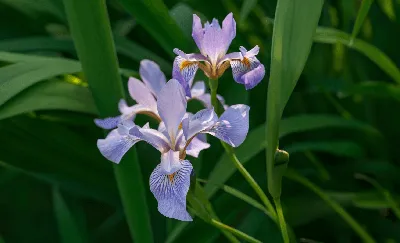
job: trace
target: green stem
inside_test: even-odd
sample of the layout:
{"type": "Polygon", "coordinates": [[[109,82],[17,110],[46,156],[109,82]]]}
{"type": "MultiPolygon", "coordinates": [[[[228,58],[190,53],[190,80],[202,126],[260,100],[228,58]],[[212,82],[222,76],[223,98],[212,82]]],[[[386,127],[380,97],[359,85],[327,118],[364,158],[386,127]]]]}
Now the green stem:
{"type": "MultiPolygon", "coordinates": [[[[114,116],[118,113],[117,106],[120,99],[124,97],[124,93],[120,75],[119,74],[118,63],[105,1],[106,0],[63,0],[71,33],[85,77],[88,82],[96,105],[101,117],[107,117],[114,116]]],[[[150,222],[150,218],[146,200],[145,185],[142,178],[139,162],[133,148],[124,158],[119,165],[114,166],[115,175],[125,213],[126,218],[132,238],[137,242],[149,243],[153,242],[153,236],[150,222]]]]}
{"type": "MultiPolygon", "coordinates": [[[[221,143],[225,150],[227,154],[238,170],[243,176],[249,184],[258,195],[270,213],[273,218],[276,218],[276,213],[274,208],[272,204],[266,195],[261,188],[250,174],[245,168],[239,160],[236,155],[232,147],[225,143],[221,141],[221,143]]],[[[217,96],[218,80],[209,79],[209,84],[211,91],[211,102],[218,116],[220,115],[217,108],[219,107],[219,102],[217,96]]]]}
{"type": "Polygon", "coordinates": [[[283,211],[281,205],[280,198],[275,198],[274,201],[276,208],[278,216],[278,219],[280,227],[281,230],[284,243],[288,243],[290,242],[288,233],[286,223],[284,218],[283,211]]]}
{"type": "Polygon", "coordinates": [[[287,170],[285,176],[290,179],[298,182],[302,184],[311,190],[319,196],[323,200],[335,211],[342,217],[359,236],[364,242],[370,243],[374,243],[375,241],[355,219],[349,214],[345,210],[340,204],[333,200],[319,188],[311,182],[306,178],[300,175],[293,170],[287,170]]]}
{"type": "Polygon", "coordinates": [[[246,242],[256,243],[260,243],[262,242],[258,240],[236,229],[222,223],[214,219],[211,219],[210,223],[214,226],[222,230],[224,230],[228,231],[244,240],[248,241],[246,242]]]}

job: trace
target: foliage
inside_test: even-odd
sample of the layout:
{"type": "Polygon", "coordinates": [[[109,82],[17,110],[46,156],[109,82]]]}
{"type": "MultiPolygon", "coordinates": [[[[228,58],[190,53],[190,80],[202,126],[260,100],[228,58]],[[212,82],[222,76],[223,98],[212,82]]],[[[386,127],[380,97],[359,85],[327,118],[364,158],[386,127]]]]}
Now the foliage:
{"type": "MultiPolygon", "coordinates": [[[[277,1],[229,0],[224,1],[128,0],[107,0],[107,12],[97,14],[109,17],[112,34],[107,32],[107,18],[101,23],[91,22],[96,14],[89,9],[101,1],[87,0],[84,20],[70,23],[72,6],[69,0],[0,0],[0,98],[0,242],[132,242],[131,231],[135,242],[225,242],[236,238],[256,242],[282,242],[280,228],[251,187],[232,163],[217,139],[207,138],[212,146],[192,163],[200,183],[194,183],[199,207],[190,209],[196,217],[192,223],[184,223],[165,218],[157,212],[156,201],[146,185],[151,171],[159,161],[159,156],[148,144],[140,143],[127,160],[134,161],[137,153],[139,166],[117,171],[96,149],[96,140],[104,134],[92,121],[100,115],[113,115],[117,100],[125,94],[128,76],[137,76],[140,59],[155,60],[170,79],[173,57],[172,48],[177,47],[189,53],[196,51],[191,35],[191,15],[195,13],[205,19],[222,18],[232,11],[237,22],[237,36],[231,46],[233,52],[241,45],[248,47],[259,45],[261,49],[258,57],[265,66],[268,74],[258,86],[249,91],[234,82],[228,71],[220,78],[218,93],[224,96],[227,104],[245,103],[250,106],[250,130],[245,143],[235,150],[237,157],[261,188],[268,196],[266,151],[271,142],[290,153],[289,170],[282,171],[281,203],[291,239],[302,242],[354,242],[365,241],[400,242],[399,196],[400,154],[398,147],[400,116],[400,48],[400,2],[395,0],[375,1],[324,0],[317,30],[301,25],[317,14],[296,14],[293,9],[276,18],[278,24],[295,19],[299,27],[283,37],[283,43],[273,37],[277,1]],[[296,45],[284,50],[289,66],[297,66],[292,70],[279,77],[272,55],[282,43],[283,49],[298,40],[312,39],[313,43],[307,60],[307,49],[296,49],[296,45]],[[276,116],[280,118],[274,126],[267,125],[267,112],[267,95],[281,100],[276,116]],[[91,65],[85,55],[97,60],[86,80],[81,72],[91,65]],[[123,181],[127,182],[122,190],[134,197],[121,199],[118,187],[123,181]],[[283,79],[275,94],[268,90],[276,79],[283,79]],[[118,58],[119,70],[114,62],[113,44],[118,58]],[[96,79],[102,80],[103,86],[92,87],[96,79]],[[202,214],[201,208],[213,211],[213,215],[202,214]],[[267,140],[271,132],[274,128],[275,140],[267,140]],[[82,37],[79,30],[92,38],[82,37]],[[100,49],[106,43],[111,49],[100,49]]],[[[196,112],[198,105],[192,100],[188,108],[196,112]]],[[[142,126],[146,119],[138,115],[137,122],[142,126]]],[[[314,8],[320,1],[310,1],[314,8]]],[[[199,73],[197,80],[206,78],[199,73]]]]}

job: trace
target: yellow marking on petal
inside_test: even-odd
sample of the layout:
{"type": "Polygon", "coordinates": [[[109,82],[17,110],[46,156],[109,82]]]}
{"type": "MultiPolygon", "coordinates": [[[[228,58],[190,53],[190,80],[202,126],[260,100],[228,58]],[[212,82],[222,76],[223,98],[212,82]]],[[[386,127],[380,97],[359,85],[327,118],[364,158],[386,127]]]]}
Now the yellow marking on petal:
{"type": "Polygon", "coordinates": [[[181,71],[194,63],[191,62],[189,61],[183,61],[180,65],[180,71],[181,71]]]}
{"type": "Polygon", "coordinates": [[[242,61],[243,64],[248,68],[250,68],[250,62],[248,58],[244,57],[242,61]]]}
{"type": "Polygon", "coordinates": [[[178,127],[178,130],[182,129],[182,123],[180,123],[178,127]]]}
{"type": "Polygon", "coordinates": [[[167,175],[170,182],[173,183],[174,175],[175,177],[176,172],[172,173],[174,174],[167,175]]]}

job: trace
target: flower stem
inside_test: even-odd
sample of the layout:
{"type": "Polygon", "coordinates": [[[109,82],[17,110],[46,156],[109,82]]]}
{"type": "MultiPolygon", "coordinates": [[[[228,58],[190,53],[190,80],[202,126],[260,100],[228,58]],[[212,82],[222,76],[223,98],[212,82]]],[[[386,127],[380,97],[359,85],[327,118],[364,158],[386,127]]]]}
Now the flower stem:
{"type": "MultiPolygon", "coordinates": [[[[236,155],[232,147],[225,143],[221,141],[221,143],[225,150],[227,154],[238,170],[243,176],[249,184],[258,195],[270,213],[273,218],[276,219],[276,213],[274,208],[272,204],[266,195],[261,188],[250,174],[245,168],[239,160],[236,155]]],[[[209,84],[211,91],[211,102],[214,109],[216,113],[220,116],[222,112],[218,112],[219,103],[217,97],[218,80],[209,79],[209,84]]]]}
{"type": "Polygon", "coordinates": [[[276,208],[278,216],[278,219],[280,227],[281,230],[284,243],[288,243],[290,242],[288,233],[285,220],[284,218],[283,211],[281,205],[280,198],[275,198],[274,201],[276,208]]]}
{"type": "Polygon", "coordinates": [[[214,226],[222,230],[224,230],[228,231],[237,236],[247,241],[247,242],[256,243],[260,243],[262,242],[258,240],[236,229],[222,223],[214,219],[211,219],[210,223],[214,226]]]}

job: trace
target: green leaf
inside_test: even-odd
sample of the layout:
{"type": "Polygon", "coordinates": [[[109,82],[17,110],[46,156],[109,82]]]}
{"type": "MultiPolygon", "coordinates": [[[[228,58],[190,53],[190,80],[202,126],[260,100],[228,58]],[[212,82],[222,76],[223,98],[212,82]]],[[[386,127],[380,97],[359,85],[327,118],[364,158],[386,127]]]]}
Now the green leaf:
{"type": "Polygon", "coordinates": [[[61,242],[66,243],[74,242],[81,243],[85,242],[76,222],[60,192],[57,188],[53,188],[53,202],[54,212],[56,216],[61,242]]]}
{"type": "Polygon", "coordinates": [[[97,115],[97,110],[95,106],[89,89],[84,87],[57,80],[52,80],[41,83],[39,83],[21,92],[2,106],[0,110],[0,120],[28,112],[42,110],[64,110],[87,113],[88,114],[97,115]]]}
{"type": "MultiPolygon", "coordinates": [[[[39,82],[53,77],[62,74],[79,72],[81,69],[79,63],[72,61],[59,59],[55,59],[50,61],[23,62],[9,65],[4,67],[0,68],[0,106],[23,90],[39,82]]],[[[0,60],[4,56],[0,53],[0,60]]]]}
{"type": "MultiPolygon", "coordinates": [[[[117,105],[120,99],[124,97],[124,92],[118,68],[118,64],[109,20],[105,0],[97,1],[63,0],[65,7],[68,21],[71,32],[78,55],[81,62],[84,74],[89,84],[96,105],[101,117],[115,116],[118,112],[117,105]]],[[[131,236],[135,241],[144,243],[153,242],[153,236],[150,221],[149,210],[146,200],[145,185],[143,180],[139,162],[137,158],[135,149],[131,149],[124,157],[120,164],[114,166],[114,170],[120,194],[131,236]]]]}
{"type": "Polygon", "coordinates": [[[171,51],[175,48],[178,48],[184,50],[188,48],[188,40],[172,17],[170,15],[167,7],[162,0],[119,0],[119,1],[129,13],[133,15],[139,24],[149,32],[153,37],[164,49],[171,57],[174,57],[174,53],[171,51]]]}
{"type": "Polygon", "coordinates": [[[318,23],[322,8],[323,1],[319,0],[296,1],[286,0],[278,0],[275,16],[274,26],[272,39],[270,80],[268,85],[267,106],[267,124],[268,132],[266,133],[268,144],[267,155],[268,190],[274,198],[279,198],[281,191],[281,178],[285,165],[281,165],[275,166],[274,161],[275,152],[278,147],[278,133],[280,120],[285,106],[292,92],[303,69],[312,45],[312,38],[318,23]]]}
{"type": "Polygon", "coordinates": [[[356,38],[363,24],[365,19],[368,14],[370,8],[373,2],[373,0],[362,0],[362,2],[357,15],[356,22],[355,22],[351,36],[352,39],[356,38]]]}
{"type": "Polygon", "coordinates": [[[316,32],[314,36],[314,41],[316,42],[330,44],[340,43],[352,49],[354,49],[360,52],[369,58],[373,62],[383,70],[386,74],[392,78],[395,82],[400,83],[400,71],[394,62],[384,53],[376,47],[364,41],[359,39],[355,39],[351,43],[351,36],[345,32],[331,28],[319,27],[316,32]]]}
{"type": "MultiPolygon", "coordinates": [[[[372,135],[377,139],[381,138],[380,133],[374,128],[365,123],[355,120],[349,120],[338,116],[328,115],[300,115],[298,116],[290,117],[282,120],[279,129],[279,137],[281,138],[292,133],[305,132],[324,128],[324,129],[336,127],[336,128],[351,129],[372,135]]],[[[240,147],[236,149],[236,154],[242,164],[244,164],[267,147],[267,142],[265,138],[265,132],[266,126],[262,125],[250,131],[245,141],[240,147]]],[[[227,155],[223,155],[221,159],[217,163],[210,175],[208,180],[210,184],[224,184],[233,174],[236,170],[236,167],[232,166],[232,163],[227,155]]],[[[205,188],[208,197],[213,196],[217,189],[207,184],[205,188]]]]}
{"type": "Polygon", "coordinates": [[[292,145],[285,148],[285,150],[291,154],[294,153],[310,151],[320,152],[324,152],[339,156],[342,156],[352,158],[357,158],[364,157],[365,153],[364,149],[356,143],[349,141],[312,141],[310,142],[298,142],[292,145]]]}

